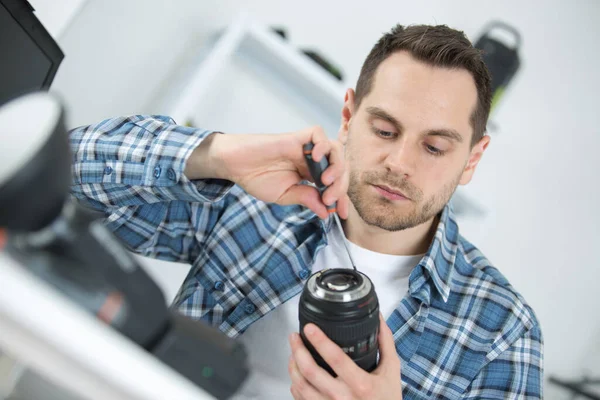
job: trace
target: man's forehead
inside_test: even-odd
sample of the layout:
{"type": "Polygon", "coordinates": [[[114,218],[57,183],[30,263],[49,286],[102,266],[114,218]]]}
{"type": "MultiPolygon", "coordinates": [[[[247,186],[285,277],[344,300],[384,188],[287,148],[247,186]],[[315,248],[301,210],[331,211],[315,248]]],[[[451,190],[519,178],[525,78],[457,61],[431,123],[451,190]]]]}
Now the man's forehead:
{"type": "Polygon", "coordinates": [[[408,86],[412,83],[425,84],[430,87],[436,84],[445,84],[449,88],[461,89],[466,92],[471,94],[476,98],[477,92],[474,78],[469,71],[463,68],[454,68],[439,66],[435,66],[415,58],[408,51],[399,51],[391,55],[382,62],[378,67],[374,75],[374,86],[380,86],[389,87],[394,84],[408,86]]]}
{"type": "Polygon", "coordinates": [[[445,125],[437,127],[452,128],[460,132],[465,139],[471,137],[472,131],[471,118],[477,106],[477,91],[474,80],[469,71],[462,69],[454,69],[442,67],[435,67],[415,59],[408,52],[402,51],[393,54],[381,63],[375,74],[372,87],[365,99],[366,105],[379,107],[385,109],[389,113],[399,119],[406,119],[408,114],[417,114],[420,118],[428,120],[434,125],[445,125]]]}

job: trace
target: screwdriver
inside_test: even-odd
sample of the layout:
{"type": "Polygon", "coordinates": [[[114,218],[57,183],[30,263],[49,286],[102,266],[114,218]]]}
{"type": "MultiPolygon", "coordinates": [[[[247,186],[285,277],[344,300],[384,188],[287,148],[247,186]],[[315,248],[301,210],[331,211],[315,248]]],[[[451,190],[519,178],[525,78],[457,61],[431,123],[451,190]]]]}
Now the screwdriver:
{"type": "MultiPolygon", "coordinates": [[[[319,163],[312,158],[312,151],[315,145],[311,142],[304,145],[303,148],[303,152],[311,175],[321,195],[322,196],[327,187],[321,180],[322,173],[326,170],[329,165],[327,157],[323,156],[319,163]]],[[[342,233],[345,236],[337,211],[337,202],[333,203],[333,204],[326,206],[329,213],[333,215],[335,222],[342,233]]],[[[353,259],[348,246],[344,237],[343,243],[352,266],[357,271],[356,265],[353,259]]]]}

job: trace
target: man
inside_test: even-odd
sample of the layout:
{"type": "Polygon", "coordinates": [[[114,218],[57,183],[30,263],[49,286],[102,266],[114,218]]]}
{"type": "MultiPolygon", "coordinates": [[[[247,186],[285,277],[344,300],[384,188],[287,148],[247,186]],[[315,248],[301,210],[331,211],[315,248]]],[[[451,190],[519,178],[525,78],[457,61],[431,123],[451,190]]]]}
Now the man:
{"type": "Polygon", "coordinates": [[[105,212],[108,226],[136,253],[193,265],[175,300],[175,306],[191,318],[203,320],[247,344],[253,375],[240,398],[278,399],[292,396],[297,399],[371,399],[542,398],[542,334],[534,313],[521,296],[474,246],[460,236],[449,201],[458,184],[468,184],[490,140],[484,133],[491,100],[489,75],[478,52],[461,33],[444,26],[397,26],[378,41],[364,63],[355,91],[347,90],[338,141],[329,141],[319,127],[278,135],[231,135],[178,126],[169,118],[139,116],[109,120],[71,132],[71,142],[75,154],[73,194],[85,204],[105,212]],[[372,374],[360,369],[314,325],[306,326],[306,335],[339,377],[334,378],[317,366],[298,337],[297,299],[310,274],[327,267],[350,267],[342,241],[347,240],[359,269],[373,280],[381,304],[380,364],[372,374]],[[310,177],[302,152],[303,143],[314,142],[313,158],[328,157],[331,164],[322,177],[330,186],[321,198],[314,187],[300,183],[310,177]],[[344,224],[341,233],[327,216],[326,206],[336,201],[344,224]]]}

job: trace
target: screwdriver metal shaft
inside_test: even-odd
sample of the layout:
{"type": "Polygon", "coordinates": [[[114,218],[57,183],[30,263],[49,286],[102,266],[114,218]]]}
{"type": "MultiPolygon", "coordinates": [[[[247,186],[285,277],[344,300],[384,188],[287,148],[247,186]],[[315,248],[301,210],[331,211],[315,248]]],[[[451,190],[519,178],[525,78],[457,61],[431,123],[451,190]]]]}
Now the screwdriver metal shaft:
{"type": "MultiPolygon", "coordinates": [[[[314,143],[308,143],[303,146],[304,155],[307,162],[310,173],[321,195],[327,189],[327,185],[322,182],[321,177],[322,173],[326,170],[329,165],[327,158],[325,156],[317,163],[312,157],[312,150],[314,147],[314,143]]],[[[345,234],[341,222],[337,213],[337,202],[327,206],[328,212],[333,215],[335,221],[343,236],[343,243],[352,266],[357,271],[356,265],[353,259],[349,248],[346,242],[345,234]]]]}
{"type": "Polygon", "coordinates": [[[343,237],[342,238],[343,243],[349,258],[352,266],[356,271],[357,269],[356,265],[353,259],[349,248],[346,242],[347,238],[346,240],[345,234],[338,215],[336,211],[334,214],[333,212],[333,217],[338,227],[341,232],[343,237]]]}

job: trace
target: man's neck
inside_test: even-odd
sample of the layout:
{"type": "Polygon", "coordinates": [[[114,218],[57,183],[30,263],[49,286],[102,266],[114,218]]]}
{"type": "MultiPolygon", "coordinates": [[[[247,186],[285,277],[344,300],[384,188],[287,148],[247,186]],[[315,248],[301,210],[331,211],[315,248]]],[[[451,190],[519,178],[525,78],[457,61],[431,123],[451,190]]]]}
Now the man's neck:
{"type": "Polygon", "coordinates": [[[355,209],[351,205],[348,218],[343,224],[345,234],[349,241],[363,248],[379,253],[397,255],[414,255],[426,253],[434,237],[439,221],[439,217],[435,217],[424,223],[415,227],[395,232],[391,232],[368,224],[360,217],[355,209]]]}

